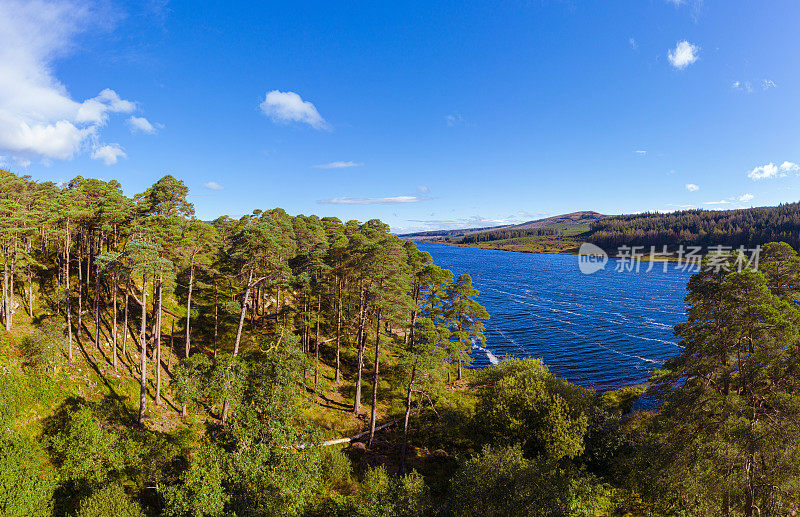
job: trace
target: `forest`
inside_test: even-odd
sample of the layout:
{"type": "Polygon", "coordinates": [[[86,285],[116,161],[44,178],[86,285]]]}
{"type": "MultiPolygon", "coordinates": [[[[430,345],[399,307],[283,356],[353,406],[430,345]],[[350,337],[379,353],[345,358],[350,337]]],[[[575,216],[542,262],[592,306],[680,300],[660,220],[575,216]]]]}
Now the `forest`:
{"type": "Polygon", "coordinates": [[[771,242],[785,242],[797,249],[800,244],[800,203],[788,203],[773,207],[762,207],[732,210],[688,210],[669,213],[652,213],[610,216],[592,222],[587,240],[607,250],[613,250],[622,245],[637,246],[675,247],[679,245],[708,246],[717,245],[753,247],[771,242]]]}
{"type": "Polygon", "coordinates": [[[535,229],[504,229],[485,231],[477,233],[468,234],[464,236],[459,240],[459,244],[468,244],[489,241],[523,237],[553,236],[558,235],[557,230],[550,228],[537,228],[535,229]]]}
{"type": "MultiPolygon", "coordinates": [[[[484,323],[489,317],[468,274],[441,269],[411,242],[391,235],[387,224],[288,214],[280,209],[255,210],[237,220],[224,216],[209,222],[196,219],[186,184],[168,174],[134,197],[126,197],[119,182],[77,177],[62,186],[1,170],[0,175],[0,248],[3,266],[0,348],[0,516],[283,516],[410,516],[791,515],[800,511],[800,260],[785,234],[792,223],[791,204],[748,216],[760,235],[789,242],[765,244],[758,270],[706,266],[688,283],[687,320],[675,329],[682,351],[654,372],[650,383],[602,393],[576,386],[551,374],[540,359],[506,359],[490,369],[469,369],[471,346],[483,340],[484,323]],[[634,411],[634,402],[643,395],[659,400],[658,411],[634,411]]],[[[650,231],[619,218],[598,222],[597,233],[650,231]]],[[[706,236],[710,222],[675,213],[677,229],[706,236]]],[[[665,219],[653,215],[653,231],[667,231],[665,219]]],[[[731,230],[745,224],[729,213],[731,230]]]]}

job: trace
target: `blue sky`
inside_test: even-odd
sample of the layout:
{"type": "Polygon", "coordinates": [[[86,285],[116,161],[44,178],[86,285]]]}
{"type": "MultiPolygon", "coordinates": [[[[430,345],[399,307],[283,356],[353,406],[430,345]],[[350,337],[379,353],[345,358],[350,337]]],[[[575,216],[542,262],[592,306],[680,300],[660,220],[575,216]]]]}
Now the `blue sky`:
{"type": "Polygon", "coordinates": [[[0,0],[0,164],[40,180],[64,181],[78,175],[119,180],[130,196],[169,172],[187,183],[199,217],[206,219],[280,206],[292,213],[331,215],[346,219],[382,218],[396,231],[494,225],[580,210],[616,213],[687,208],[730,208],[798,201],[800,187],[800,45],[796,36],[800,4],[794,0],[740,1],[685,0],[465,2],[251,2],[89,2],[0,0]]]}

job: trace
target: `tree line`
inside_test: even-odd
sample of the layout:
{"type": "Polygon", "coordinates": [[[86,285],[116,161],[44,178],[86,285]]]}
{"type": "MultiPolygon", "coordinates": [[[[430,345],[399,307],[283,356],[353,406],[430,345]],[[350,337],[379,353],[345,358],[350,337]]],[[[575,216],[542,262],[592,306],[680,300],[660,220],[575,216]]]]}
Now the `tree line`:
{"type": "Polygon", "coordinates": [[[560,234],[557,230],[550,228],[537,228],[535,229],[504,229],[487,231],[464,235],[458,242],[461,244],[466,244],[506,239],[522,237],[554,236],[560,234]]]}
{"type": "Polygon", "coordinates": [[[800,256],[786,243],[765,244],[758,269],[736,270],[737,254],[709,263],[688,282],[687,321],[674,329],[681,342],[678,354],[653,372],[649,386],[631,386],[600,394],[555,377],[539,359],[508,359],[486,370],[464,370],[473,344],[482,341],[486,312],[468,275],[455,276],[376,220],[361,222],[257,210],[238,219],[197,220],[184,183],[168,175],[135,197],[124,196],[119,183],[78,177],[64,185],[41,183],[3,171],[0,186],[0,242],[4,264],[0,366],[0,509],[2,515],[137,516],[254,515],[461,516],[484,515],[722,515],[726,516],[787,515],[800,510],[800,256]],[[635,411],[635,402],[644,392],[661,402],[657,412],[635,411]],[[342,439],[335,422],[346,419],[360,434],[342,439]],[[329,441],[351,446],[322,446],[329,441]]]}
{"type": "Polygon", "coordinates": [[[655,246],[660,249],[665,245],[671,248],[681,245],[704,246],[720,245],[753,247],[771,242],[785,242],[796,248],[800,247],[800,203],[788,203],[773,207],[765,207],[731,210],[687,210],[668,213],[648,213],[606,217],[592,222],[590,232],[587,237],[589,241],[607,250],[613,250],[620,246],[655,246]]]}

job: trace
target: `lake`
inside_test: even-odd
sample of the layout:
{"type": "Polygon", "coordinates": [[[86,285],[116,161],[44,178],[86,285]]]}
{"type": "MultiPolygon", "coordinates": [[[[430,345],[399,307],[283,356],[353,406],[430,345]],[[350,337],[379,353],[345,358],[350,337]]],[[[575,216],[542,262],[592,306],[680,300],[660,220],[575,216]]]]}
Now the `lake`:
{"type": "Polygon", "coordinates": [[[417,247],[430,253],[438,266],[452,270],[455,275],[469,273],[479,292],[478,300],[492,316],[486,323],[486,348],[473,348],[473,366],[488,366],[507,356],[542,358],[554,374],[584,387],[605,390],[646,381],[652,371],[681,350],[672,328],[685,320],[685,303],[686,285],[692,273],[677,269],[673,265],[665,272],[661,263],[646,273],[647,263],[643,263],[640,272],[616,272],[617,259],[610,259],[605,269],[590,275],[579,272],[577,256],[509,252],[449,246],[419,241],[417,247]]]}

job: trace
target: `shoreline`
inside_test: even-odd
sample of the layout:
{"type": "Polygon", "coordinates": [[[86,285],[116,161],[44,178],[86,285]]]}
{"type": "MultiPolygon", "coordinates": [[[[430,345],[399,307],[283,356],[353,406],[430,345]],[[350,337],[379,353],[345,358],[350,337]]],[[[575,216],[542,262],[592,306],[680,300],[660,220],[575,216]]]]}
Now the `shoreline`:
{"type": "MultiPolygon", "coordinates": [[[[523,250],[511,249],[500,247],[486,247],[470,244],[462,244],[446,242],[442,242],[431,240],[417,240],[409,239],[416,243],[423,242],[455,247],[509,252],[516,253],[541,254],[554,255],[566,255],[579,256],[578,248],[572,248],[555,251],[541,250],[523,250]]],[[[679,262],[677,257],[658,255],[653,256],[659,262],[679,262]]],[[[648,253],[638,258],[639,262],[650,262],[651,257],[648,253]]],[[[619,259],[620,255],[608,254],[608,259],[619,259]]]]}

